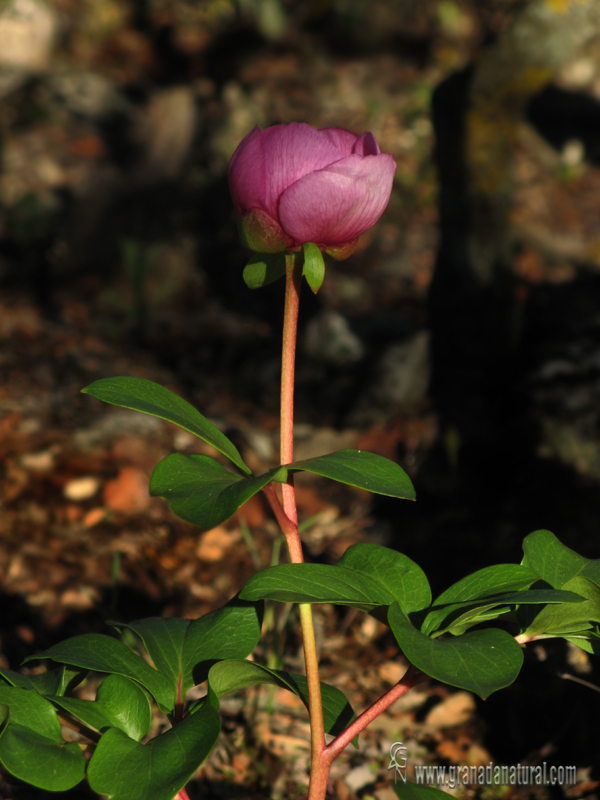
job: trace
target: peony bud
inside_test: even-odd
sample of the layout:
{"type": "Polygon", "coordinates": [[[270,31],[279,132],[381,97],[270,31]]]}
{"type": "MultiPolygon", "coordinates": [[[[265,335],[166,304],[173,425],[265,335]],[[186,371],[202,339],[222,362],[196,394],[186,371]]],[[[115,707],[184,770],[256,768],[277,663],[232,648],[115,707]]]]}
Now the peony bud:
{"type": "Polygon", "coordinates": [[[373,135],[368,133],[358,136],[346,130],[335,128],[315,129],[303,123],[273,126],[262,131],[257,127],[243,139],[232,157],[229,168],[229,185],[236,208],[241,218],[242,238],[250,249],[263,253],[292,252],[310,241],[337,259],[346,258],[354,251],[359,237],[379,219],[389,200],[396,165],[391,155],[381,153],[373,135]]]}

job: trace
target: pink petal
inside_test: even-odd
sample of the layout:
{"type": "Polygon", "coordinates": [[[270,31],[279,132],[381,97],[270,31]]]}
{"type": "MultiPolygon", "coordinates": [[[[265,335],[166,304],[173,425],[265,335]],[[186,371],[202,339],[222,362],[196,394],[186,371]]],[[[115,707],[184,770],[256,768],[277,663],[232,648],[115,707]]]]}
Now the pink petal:
{"type": "Polygon", "coordinates": [[[292,123],[288,125],[276,125],[262,131],[256,127],[239,145],[231,161],[229,171],[230,190],[239,214],[253,207],[261,208],[276,219],[279,198],[284,190],[308,173],[318,170],[340,160],[350,153],[357,137],[340,129],[326,129],[319,131],[304,123],[292,123]]]}
{"type": "Polygon", "coordinates": [[[324,128],[319,130],[320,134],[325,134],[339,150],[340,154],[339,158],[342,158],[352,154],[356,145],[359,140],[358,136],[345,129],[337,128],[324,128]]]}
{"type": "Polygon", "coordinates": [[[360,137],[357,141],[352,152],[362,156],[371,155],[379,155],[380,151],[379,147],[372,133],[367,132],[360,137]]]}
{"type": "Polygon", "coordinates": [[[285,191],[280,199],[279,218],[284,231],[299,244],[311,241],[323,245],[332,246],[350,242],[375,224],[385,209],[389,200],[396,165],[391,155],[383,154],[363,157],[355,154],[325,168],[303,177],[285,191]]]}
{"type": "Polygon", "coordinates": [[[287,188],[304,176],[340,160],[345,154],[339,147],[339,140],[333,140],[327,132],[319,131],[304,123],[290,123],[292,124],[274,126],[263,131],[264,152],[268,167],[266,210],[276,215],[279,198],[287,188]]]}
{"type": "Polygon", "coordinates": [[[237,211],[241,214],[253,207],[264,207],[264,203],[260,203],[260,198],[264,197],[266,184],[266,166],[264,150],[261,140],[262,132],[257,125],[239,144],[230,161],[228,173],[230,192],[237,211]]]}

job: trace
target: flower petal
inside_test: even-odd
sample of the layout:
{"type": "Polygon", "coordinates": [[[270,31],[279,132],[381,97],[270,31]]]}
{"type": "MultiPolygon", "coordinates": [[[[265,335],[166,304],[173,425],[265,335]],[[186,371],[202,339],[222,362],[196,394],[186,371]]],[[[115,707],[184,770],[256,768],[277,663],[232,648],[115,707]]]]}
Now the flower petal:
{"type": "Polygon", "coordinates": [[[262,132],[257,125],[241,142],[234,153],[229,165],[228,175],[230,192],[237,211],[241,214],[253,207],[260,207],[264,209],[264,203],[260,200],[266,196],[266,160],[262,140],[262,132]]]}
{"type": "Polygon", "coordinates": [[[379,155],[380,151],[379,147],[372,133],[367,132],[360,137],[357,141],[352,152],[362,156],[371,155],[379,155]]]}
{"type": "Polygon", "coordinates": [[[292,123],[288,125],[276,125],[262,131],[256,127],[240,144],[232,157],[229,169],[230,191],[239,214],[253,207],[261,208],[276,219],[279,197],[285,189],[307,174],[338,161],[351,153],[358,137],[340,129],[317,130],[304,123],[292,123]]]}
{"type": "Polygon", "coordinates": [[[354,240],[375,223],[383,212],[389,200],[396,165],[391,155],[386,154],[363,156],[354,154],[316,172],[304,176],[285,191],[280,200],[279,219],[284,230],[298,244],[313,242],[327,246],[341,245],[354,240]]]}
{"type": "Polygon", "coordinates": [[[326,135],[338,149],[340,153],[339,159],[350,155],[355,151],[354,149],[359,139],[357,135],[345,129],[339,128],[324,128],[319,130],[319,132],[326,135]]]}

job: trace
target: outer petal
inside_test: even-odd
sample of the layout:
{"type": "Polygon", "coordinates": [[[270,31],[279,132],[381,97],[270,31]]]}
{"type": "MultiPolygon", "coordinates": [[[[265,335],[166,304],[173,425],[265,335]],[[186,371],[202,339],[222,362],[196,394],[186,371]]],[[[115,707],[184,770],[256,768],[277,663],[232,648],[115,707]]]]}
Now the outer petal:
{"type": "Polygon", "coordinates": [[[345,244],[355,239],[374,224],[382,214],[389,200],[396,165],[391,155],[382,154],[368,156],[352,155],[326,168],[303,177],[285,191],[280,199],[279,218],[284,231],[299,244],[311,241],[327,247],[345,244]]]}
{"type": "Polygon", "coordinates": [[[355,152],[355,147],[360,138],[357,135],[345,129],[339,128],[324,128],[319,130],[320,133],[327,135],[332,142],[338,149],[340,153],[340,158],[348,156],[355,152]]]}
{"type": "Polygon", "coordinates": [[[292,123],[288,125],[276,125],[262,131],[257,127],[241,141],[231,160],[229,168],[229,179],[230,189],[237,211],[241,214],[251,208],[261,208],[271,216],[277,218],[278,201],[283,191],[305,175],[334,163],[351,154],[358,137],[342,129],[329,129],[317,130],[304,123],[292,123]]]}
{"type": "Polygon", "coordinates": [[[346,136],[332,136],[329,129],[317,130],[304,123],[292,123],[288,125],[279,125],[263,130],[261,140],[263,144],[267,170],[267,190],[264,209],[272,215],[276,216],[280,197],[287,188],[309,173],[319,170],[346,157],[348,140],[346,136]],[[343,151],[340,145],[343,138],[347,141],[343,151]]]}
{"type": "Polygon", "coordinates": [[[264,150],[262,143],[262,131],[256,126],[240,143],[234,153],[229,165],[228,175],[230,192],[237,211],[241,214],[253,207],[260,207],[264,209],[264,201],[267,189],[266,164],[264,150]]]}

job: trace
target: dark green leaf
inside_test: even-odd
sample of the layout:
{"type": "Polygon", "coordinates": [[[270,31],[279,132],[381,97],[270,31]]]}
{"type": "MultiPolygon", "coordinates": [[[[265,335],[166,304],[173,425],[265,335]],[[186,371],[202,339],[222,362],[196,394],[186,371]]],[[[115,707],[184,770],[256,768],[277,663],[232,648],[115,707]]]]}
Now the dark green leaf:
{"type": "Polygon", "coordinates": [[[115,623],[116,627],[130,629],[140,637],[156,669],[167,678],[172,687],[175,697],[179,686],[182,700],[191,687],[205,680],[209,667],[215,660],[227,658],[244,658],[250,654],[260,639],[262,620],[262,604],[248,603],[235,598],[225,606],[194,620],[184,620],[172,618],[148,618],[127,624],[115,623]]]}
{"type": "Polygon", "coordinates": [[[274,282],[286,274],[286,258],[284,252],[271,254],[257,253],[252,256],[243,271],[243,278],[249,289],[256,289],[274,282]]]}
{"type": "Polygon", "coordinates": [[[10,709],[11,724],[18,724],[36,731],[41,735],[57,743],[63,743],[60,724],[56,712],[51,703],[36,692],[3,685],[0,685],[0,703],[7,705],[10,709]]]}
{"type": "Polygon", "coordinates": [[[216,610],[192,622],[187,632],[182,659],[186,686],[197,684],[205,680],[213,660],[244,658],[250,654],[260,639],[261,633],[263,608],[262,603],[258,604],[235,598],[224,607],[216,610]]]}
{"type": "Polygon", "coordinates": [[[592,627],[592,622],[600,622],[600,588],[592,581],[580,576],[567,581],[564,585],[564,589],[573,592],[585,599],[578,603],[565,603],[558,605],[548,605],[541,609],[527,625],[523,635],[527,637],[548,638],[566,633],[573,633],[592,627]]]}
{"type": "Polygon", "coordinates": [[[575,592],[549,589],[531,589],[523,591],[504,592],[497,595],[484,597],[477,600],[471,600],[438,606],[437,603],[427,615],[421,627],[421,632],[429,637],[435,632],[436,637],[447,631],[457,632],[462,629],[467,621],[471,621],[471,625],[477,624],[473,619],[483,613],[489,619],[494,617],[486,614],[495,607],[505,606],[577,603],[581,603],[582,598],[575,592]]]}
{"type": "Polygon", "coordinates": [[[79,783],[84,778],[86,762],[84,754],[76,744],[66,744],[62,738],[60,724],[55,710],[47,700],[35,692],[7,686],[0,686],[0,703],[4,707],[0,737],[0,761],[6,770],[14,776],[35,786],[51,791],[66,791],[79,783]],[[7,707],[10,711],[10,717],[6,712],[7,707]]]}
{"type": "MultiPolygon", "coordinates": [[[[253,576],[246,584],[240,595],[247,600],[270,599],[285,602],[312,603],[332,603],[352,606],[382,618],[382,611],[396,600],[408,613],[427,607],[431,598],[430,589],[425,575],[417,565],[401,553],[377,545],[365,543],[351,546],[335,565],[301,564],[289,564],[270,567],[253,576]]],[[[383,612],[383,622],[388,620],[383,612]]]]}
{"type": "Polygon", "coordinates": [[[368,582],[380,584],[401,607],[407,613],[418,611],[427,607],[431,601],[431,591],[426,575],[418,565],[402,553],[376,544],[361,543],[350,546],[336,564],[336,568],[352,569],[361,573],[368,582]]]}
{"type": "Polygon", "coordinates": [[[448,800],[449,795],[445,792],[433,787],[426,786],[408,782],[397,782],[393,787],[397,797],[401,800],[448,800]]]}
{"type": "Polygon", "coordinates": [[[579,576],[587,578],[600,586],[600,559],[588,559],[578,554],[561,543],[554,534],[546,530],[539,530],[528,535],[523,542],[523,548],[525,555],[524,564],[541,578],[557,589],[564,588],[565,584],[573,578],[579,576]]]}
{"type": "Polygon", "coordinates": [[[392,630],[402,650],[409,661],[420,670],[431,677],[451,685],[471,691],[485,698],[495,691],[511,684],[519,673],[523,659],[523,652],[518,643],[506,631],[495,629],[478,630],[446,639],[430,639],[415,628],[398,604],[394,603],[390,608],[388,618],[392,630]]]}
{"type": "Polygon", "coordinates": [[[250,476],[251,471],[244,462],[237,449],[228,438],[186,401],[166,388],[146,379],[134,377],[105,378],[94,382],[81,391],[110,404],[142,412],[171,422],[190,432],[209,444],[232,461],[242,471],[250,476]]]}
{"type": "Polygon", "coordinates": [[[63,641],[36,656],[28,657],[25,661],[43,658],[49,658],[55,661],[98,672],[123,675],[141,684],[152,694],[160,708],[167,713],[173,710],[175,699],[175,694],[168,680],[117,639],[101,634],[84,634],[63,641]]]}
{"type": "Polygon", "coordinates": [[[447,589],[434,601],[433,606],[438,606],[446,604],[483,598],[504,592],[525,590],[538,580],[538,576],[525,566],[514,564],[498,564],[478,570],[455,583],[447,589]]]}
{"type": "Polygon", "coordinates": [[[96,731],[102,731],[110,727],[118,728],[137,741],[141,740],[148,732],[151,721],[151,709],[147,696],[137,684],[122,675],[111,674],[103,682],[98,690],[96,701],[88,701],[75,698],[57,697],[50,698],[52,702],[96,731]]]}
{"type": "Polygon", "coordinates": [[[325,275],[325,266],[322,252],[315,243],[306,243],[303,245],[304,257],[303,275],[306,277],[307,282],[314,293],[316,294],[322,285],[325,275]]]}
{"type": "Polygon", "coordinates": [[[156,670],[170,682],[174,699],[176,696],[178,683],[182,674],[181,654],[183,650],[186,633],[192,621],[188,619],[180,619],[168,617],[160,618],[154,617],[135,621],[128,624],[117,622],[109,623],[120,630],[125,628],[134,632],[141,640],[156,670]]]}
{"type": "Polygon", "coordinates": [[[287,476],[285,468],[276,469],[257,477],[247,478],[231,473],[211,457],[200,455],[185,455],[177,453],[168,456],[157,465],[152,475],[150,483],[150,494],[167,499],[174,513],[181,518],[206,530],[213,528],[230,518],[244,503],[274,479],[280,471],[287,476]]]}
{"type": "Polygon", "coordinates": [[[272,599],[282,602],[313,603],[332,603],[352,606],[368,612],[380,606],[389,606],[395,599],[391,592],[383,585],[369,579],[356,570],[336,566],[313,564],[286,564],[268,568],[251,577],[242,590],[240,597],[247,600],[272,599]]]}
{"type": "Polygon", "coordinates": [[[27,675],[0,668],[0,675],[10,684],[19,688],[32,689],[42,695],[62,696],[67,691],[78,685],[86,674],[80,670],[69,670],[65,665],[44,673],[27,675]]]}
{"type": "Polygon", "coordinates": [[[294,463],[289,467],[290,471],[305,471],[366,490],[373,493],[404,499],[415,500],[415,491],[409,478],[398,464],[379,455],[368,452],[348,449],[294,463]]]}
{"type": "Polygon", "coordinates": [[[600,638],[596,631],[588,631],[582,634],[572,635],[564,635],[561,637],[592,655],[600,656],[600,638]]]}
{"type": "Polygon", "coordinates": [[[211,751],[219,735],[220,725],[218,713],[207,703],[196,713],[186,718],[174,728],[143,745],[128,737],[120,730],[112,728],[102,737],[89,764],[87,776],[90,786],[97,793],[108,796],[109,800],[172,800],[185,785],[211,751]]]}
{"type": "MultiPolygon", "coordinates": [[[[210,691],[219,698],[232,692],[258,684],[267,684],[279,686],[289,690],[299,697],[308,709],[308,689],[306,677],[278,670],[272,670],[254,662],[238,660],[224,660],[214,665],[210,670],[208,676],[210,691]]],[[[341,691],[322,682],[321,689],[325,731],[330,734],[337,735],[342,732],[355,717],[351,706],[341,691]]]]}

